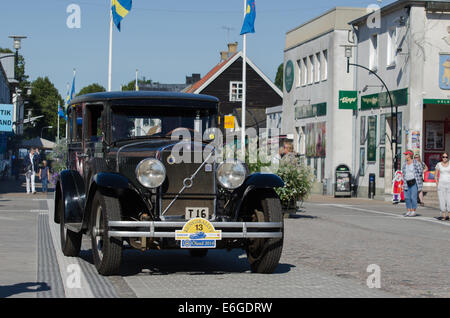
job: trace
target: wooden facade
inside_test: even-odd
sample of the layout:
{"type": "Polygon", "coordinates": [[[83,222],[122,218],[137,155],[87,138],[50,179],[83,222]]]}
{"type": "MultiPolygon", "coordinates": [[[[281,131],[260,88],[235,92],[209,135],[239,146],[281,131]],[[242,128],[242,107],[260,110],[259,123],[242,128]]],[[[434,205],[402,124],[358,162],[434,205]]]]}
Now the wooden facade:
{"type": "MultiPolygon", "coordinates": [[[[210,95],[217,97],[220,101],[219,109],[220,123],[220,128],[223,129],[223,116],[233,114],[236,118],[239,126],[241,126],[241,115],[242,101],[230,101],[230,82],[242,82],[242,63],[243,59],[240,52],[214,69],[204,77],[200,87],[194,87],[191,92],[210,95]],[[217,77],[205,86],[208,80],[219,73],[217,77]]],[[[266,128],[266,108],[276,106],[282,105],[282,94],[274,89],[273,84],[268,82],[269,80],[260,75],[261,71],[254,69],[249,62],[247,65],[247,92],[246,105],[247,109],[246,118],[246,127],[253,127],[257,129],[266,128]]]]}

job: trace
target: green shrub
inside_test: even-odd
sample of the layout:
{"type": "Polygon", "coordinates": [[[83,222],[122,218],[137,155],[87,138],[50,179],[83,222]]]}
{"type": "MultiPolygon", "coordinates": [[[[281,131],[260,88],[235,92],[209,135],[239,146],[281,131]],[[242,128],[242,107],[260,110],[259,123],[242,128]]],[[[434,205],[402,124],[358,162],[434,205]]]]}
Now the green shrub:
{"type": "Polygon", "coordinates": [[[281,159],[278,166],[274,165],[271,163],[265,163],[261,162],[259,156],[256,163],[250,163],[248,159],[248,153],[246,159],[246,160],[250,173],[261,172],[271,172],[277,174],[285,182],[285,187],[281,188],[276,188],[275,190],[280,198],[283,207],[287,208],[299,200],[305,200],[310,194],[313,182],[313,174],[310,168],[300,162],[300,159],[292,154],[288,154],[281,159]]]}
{"type": "Polygon", "coordinates": [[[290,162],[283,162],[283,159],[280,164],[278,169],[277,174],[285,183],[285,187],[281,188],[277,188],[276,191],[279,196],[283,206],[287,207],[293,204],[299,200],[305,200],[309,196],[311,189],[313,181],[313,175],[311,170],[306,166],[298,164],[293,164],[290,162]]]}
{"type": "Polygon", "coordinates": [[[52,162],[51,168],[52,168],[53,173],[57,173],[58,174],[62,171],[66,169],[67,169],[66,163],[67,161],[67,144],[65,139],[61,139],[56,145],[52,153],[48,155],[48,157],[52,162]]]}

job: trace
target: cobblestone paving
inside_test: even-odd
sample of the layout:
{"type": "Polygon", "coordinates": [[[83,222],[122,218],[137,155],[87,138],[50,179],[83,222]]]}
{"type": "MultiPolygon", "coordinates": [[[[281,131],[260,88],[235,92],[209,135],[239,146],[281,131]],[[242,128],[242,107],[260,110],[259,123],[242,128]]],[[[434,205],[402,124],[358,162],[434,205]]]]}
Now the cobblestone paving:
{"type": "MultiPolygon", "coordinates": [[[[404,210],[403,206],[381,205],[375,207],[364,205],[355,206],[358,210],[306,203],[304,211],[297,218],[286,223],[288,240],[295,247],[284,255],[293,262],[358,281],[363,285],[369,275],[366,270],[369,264],[378,264],[381,269],[381,289],[400,296],[419,297],[450,297],[450,227],[446,225],[412,218],[405,218],[401,216],[404,210]],[[364,213],[365,209],[387,214],[364,213]],[[289,253],[295,249],[299,253],[289,253]]],[[[436,213],[419,209],[418,214],[436,213]]]]}
{"type": "Polygon", "coordinates": [[[338,277],[304,266],[299,263],[295,264],[289,261],[290,255],[297,252],[287,247],[275,274],[266,275],[250,273],[245,254],[241,249],[230,252],[222,251],[211,251],[203,260],[191,259],[186,252],[172,251],[148,253],[143,258],[133,253],[126,254],[126,259],[129,263],[128,268],[131,272],[141,269],[139,274],[125,277],[125,280],[134,291],[138,297],[182,297],[193,298],[202,297],[225,298],[232,297],[245,298],[254,297],[259,298],[338,297],[391,297],[391,294],[369,288],[354,281],[338,277]],[[154,264],[150,268],[147,264],[154,264]]]}

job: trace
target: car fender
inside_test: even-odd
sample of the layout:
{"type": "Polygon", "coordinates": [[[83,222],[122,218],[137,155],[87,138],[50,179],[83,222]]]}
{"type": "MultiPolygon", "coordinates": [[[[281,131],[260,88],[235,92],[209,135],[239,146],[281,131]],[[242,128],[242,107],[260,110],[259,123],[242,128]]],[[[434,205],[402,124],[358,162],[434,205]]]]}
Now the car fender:
{"type": "Polygon", "coordinates": [[[246,179],[244,183],[241,187],[242,188],[243,186],[246,190],[248,187],[258,188],[256,189],[272,188],[283,187],[285,185],[283,181],[278,175],[270,173],[254,173],[249,176],[246,179]]]}
{"type": "Polygon", "coordinates": [[[281,178],[277,175],[269,173],[253,173],[247,177],[242,186],[237,189],[233,192],[233,196],[235,199],[235,204],[231,207],[234,211],[234,215],[235,221],[238,217],[243,203],[253,191],[263,191],[271,190],[274,192],[275,188],[283,187],[286,185],[281,178]]]}
{"type": "Polygon", "coordinates": [[[83,180],[80,174],[74,170],[64,170],[59,175],[56,187],[55,198],[55,212],[54,219],[56,223],[60,223],[60,216],[57,212],[57,208],[58,200],[63,200],[64,204],[64,209],[65,223],[73,223],[71,224],[82,223],[84,209],[86,201],[86,194],[83,180]]]}
{"type": "MultiPolygon", "coordinates": [[[[103,195],[117,197],[121,197],[126,190],[130,190],[136,192],[141,199],[144,195],[124,176],[118,173],[108,172],[101,172],[93,176],[91,184],[89,188],[89,193],[88,193],[83,222],[83,229],[86,230],[88,229],[89,223],[91,204],[95,195],[97,191],[103,195]]],[[[146,205],[148,210],[152,210],[148,203],[144,200],[141,201],[146,205]]]]}

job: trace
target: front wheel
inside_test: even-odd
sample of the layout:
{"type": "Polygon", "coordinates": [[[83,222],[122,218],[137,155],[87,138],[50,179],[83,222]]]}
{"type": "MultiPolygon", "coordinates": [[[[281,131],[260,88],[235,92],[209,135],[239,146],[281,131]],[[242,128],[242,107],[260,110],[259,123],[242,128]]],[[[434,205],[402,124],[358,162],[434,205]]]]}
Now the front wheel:
{"type": "MultiPolygon", "coordinates": [[[[253,239],[249,239],[246,250],[247,254],[247,258],[250,264],[252,272],[268,274],[273,273],[278,265],[281,257],[283,242],[283,237],[279,238],[271,238],[267,239],[261,238],[253,239]]],[[[255,207],[252,217],[252,222],[283,222],[282,208],[279,198],[275,195],[269,195],[262,198],[259,203],[255,207]]]]}
{"type": "Polygon", "coordinates": [[[80,252],[82,240],[82,234],[74,232],[66,228],[65,223],[64,202],[62,198],[59,198],[57,204],[57,211],[54,211],[59,214],[60,222],[60,235],[61,247],[62,251],[65,256],[74,257],[78,256],[80,252]]]}
{"type": "Polygon", "coordinates": [[[121,221],[121,208],[119,200],[116,198],[104,196],[97,192],[94,197],[92,205],[90,225],[91,240],[94,263],[99,274],[106,276],[118,274],[120,270],[120,266],[122,258],[122,250],[123,242],[121,238],[108,237],[108,221],[121,221]]]}

